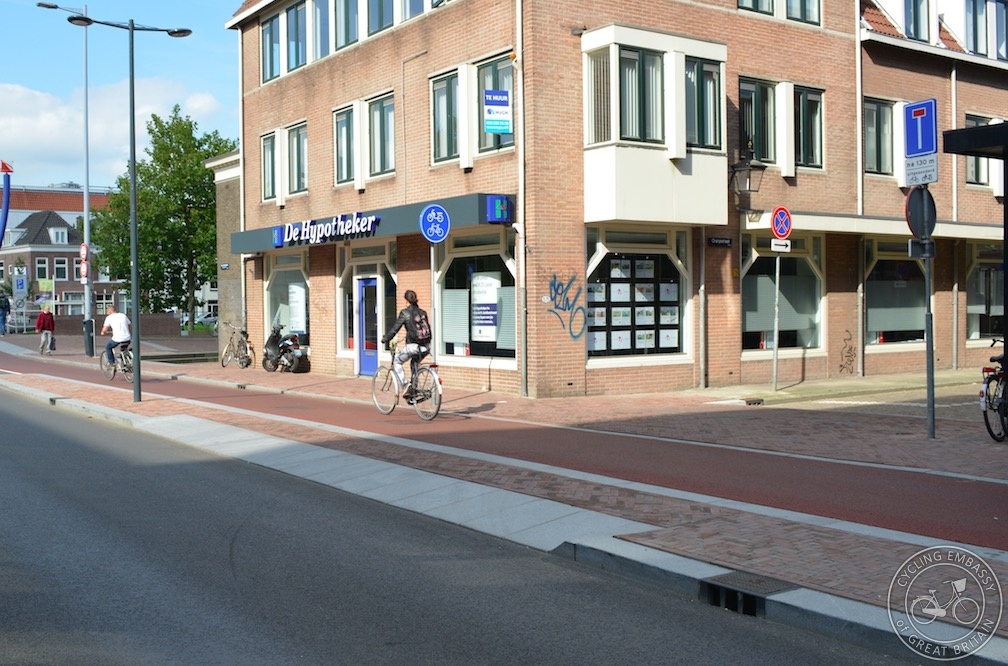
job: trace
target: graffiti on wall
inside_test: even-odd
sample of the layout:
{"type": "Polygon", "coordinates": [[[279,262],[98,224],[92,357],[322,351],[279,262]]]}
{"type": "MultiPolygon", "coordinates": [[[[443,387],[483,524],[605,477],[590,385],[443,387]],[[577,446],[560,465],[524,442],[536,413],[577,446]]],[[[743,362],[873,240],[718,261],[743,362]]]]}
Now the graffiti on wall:
{"type": "Polygon", "coordinates": [[[841,353],[841,362],[839,370],[840,374],[847,372],[853,375],[855,371],[856,355],[856,351],[852,343],[852,333],[847,329],[845,332],[844,343],[841,353]]]}
{"type": "Polygon", "coordinates": [[[583,336],[587,323],[585,306],[579,304],[583,288],[577,285],[577,276],[573,275],[565,283],[555,273],[549,283],[549,296],[544,296],[543,301],[548,304],[548,311],[557,316],[562,326],[574,340],[583,336]]]}

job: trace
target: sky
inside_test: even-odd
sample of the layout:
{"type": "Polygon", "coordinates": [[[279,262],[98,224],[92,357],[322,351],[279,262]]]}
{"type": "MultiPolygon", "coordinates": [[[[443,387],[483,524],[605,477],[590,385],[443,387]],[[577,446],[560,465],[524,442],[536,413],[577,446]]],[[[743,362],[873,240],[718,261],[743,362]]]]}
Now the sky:
{"type": "MultiPolygon", "coordinates": [[[[68,23],[71,11],[38,8],[35,0],[0,0],[0,159],[12,167],[11,188],[85,182],[85,89],[84,43],[87,32],[88,175],[91,188],[114,186],[118,177],[127,174],[129,154],[129,30],[94,24],[86,29],[68,23]]],[[[197,135],[218,131],[223,137],[238,140],[238,32],[223,27],[241,5],[241,0],[92,0],[84,4],[55,4],[87,15],[95,20],[160,28],[189,28],[194,32],[186,38],[172,38],[165,33],[134,31],[134,52],[137,159],[143,161],[148,143],[146,126],[152,114],[167,119],[174,105],[197,124],[197,135]]]]}

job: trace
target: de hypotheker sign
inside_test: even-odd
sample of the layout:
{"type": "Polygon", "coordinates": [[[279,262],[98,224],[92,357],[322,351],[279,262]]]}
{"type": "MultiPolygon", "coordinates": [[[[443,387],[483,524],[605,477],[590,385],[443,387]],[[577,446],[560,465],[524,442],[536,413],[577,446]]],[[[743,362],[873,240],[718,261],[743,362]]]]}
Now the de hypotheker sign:
{"type": "Polygon", "coordinates": [[[380,218],[376,215],[364,215],[360,213],[349,214],[285,224],[272,229],[273,246],[277,248],[296,245],[316,245],[370,237],[376,234],[380,218]]]}

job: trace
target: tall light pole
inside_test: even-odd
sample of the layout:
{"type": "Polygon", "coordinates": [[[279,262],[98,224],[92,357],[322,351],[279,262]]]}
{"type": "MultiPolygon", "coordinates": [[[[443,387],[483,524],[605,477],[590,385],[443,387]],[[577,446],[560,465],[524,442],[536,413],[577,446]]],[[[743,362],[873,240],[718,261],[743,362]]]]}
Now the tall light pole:
{"type": "Polygon", "coordinates": [[[100,21],[82,14],[74,14],[67,19],[71,24],[86,28],[93,24],[97,24],[127,30],[129,35],[129,123],[130,151],[129,168],[130,190],[130,238],[132,322],[132,344],[134,351],[134,386],[134,402],[141,402],[140,306],[139,301],[140,287],[138,257],[138,234],[136,188],[136,149],[135,104],[134,39],[134,31],[164,32],[173,37],[185,37],[192,34],[191,30],[183,28],[167,29],[136,25],[131,18],[127,23],[100,21]]]}
{"type": "MultiPolygon", "coordinates": [[[[88,262],[88,269],[93,268],[90,264],[90,199],[89,170],[89,113],[88,54],[87,30],[85,30],[83,39],[84,97],[83,121],[84,127],[84,180],[83,203],[83,242],[87,250],[87,256],[82,256],[82,260],[88,262]]],[[[94,357],[94,326],[92,308],[92,279],[90,271],[86,270],[81,280],[84,287],[83,317],[84,327],[84,344],[85,356],[94,357]]],[[[80,9],[63,7],[52,3],[38,2],[37,6],[48,9],[57,9],[68,12],[77,16],[87,16],[87,6],[85,5],[80,9]]]]}

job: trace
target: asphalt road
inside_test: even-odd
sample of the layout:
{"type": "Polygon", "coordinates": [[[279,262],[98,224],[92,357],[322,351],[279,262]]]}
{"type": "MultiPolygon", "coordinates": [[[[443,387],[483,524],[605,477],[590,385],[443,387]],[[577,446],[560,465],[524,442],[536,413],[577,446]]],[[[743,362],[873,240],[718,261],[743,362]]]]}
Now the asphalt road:
{"type": "Polygon", "coordinates": [[[898,662],[905,651],[889,657],[798,630],[673,597],[663,590],[584,568],[572,562],[259,467],[217,457],[160,438],[63,411],[58,419],[35,403],[5,393],[0,409],[3,433],[0,449],[0,662],[18,664],[544,664],[793,663],[876,664],[898,662]]]}

